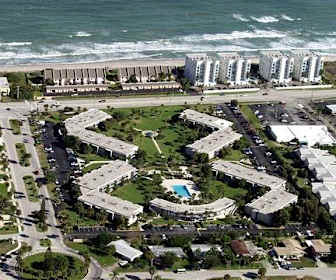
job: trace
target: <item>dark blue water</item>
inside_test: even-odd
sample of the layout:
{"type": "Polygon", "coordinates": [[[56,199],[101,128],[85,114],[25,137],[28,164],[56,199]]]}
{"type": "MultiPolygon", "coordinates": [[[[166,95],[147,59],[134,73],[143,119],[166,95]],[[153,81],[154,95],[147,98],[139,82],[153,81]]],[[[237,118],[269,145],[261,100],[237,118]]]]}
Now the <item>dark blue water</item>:
{"type": "Polygon", "coordinates": [[[110,0],[2,0],[0,12],[0,64],[76,61],[97,61],[107,59],[157,57],[182,57],[186,52],[215,51],[229,51],[233,50],[246,51],[265,49],[311,48],[332,52],[336,47],[336,0],[216,0],[132,0],[128,1],[110,0]]]}

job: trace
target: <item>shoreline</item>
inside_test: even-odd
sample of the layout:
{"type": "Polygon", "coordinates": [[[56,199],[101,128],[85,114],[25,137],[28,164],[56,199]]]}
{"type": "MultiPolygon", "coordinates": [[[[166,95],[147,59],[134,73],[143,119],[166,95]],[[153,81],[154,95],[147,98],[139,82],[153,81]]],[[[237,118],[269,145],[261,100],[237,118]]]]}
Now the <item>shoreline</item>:
{"type": "MultiPolygon", "coordinates": [[[[185,66],[185,57],[182,58],[174,58],[146,59],[125,59],[87,62],[76,62],[62,63],[52,62],[32,64],[3,65],[0,65],[0,73],[19,72],[28,72],[41,71],[48,68],[61,69],[68,69],[91,68],[106,68],[115,69],[127,67],[152,66],[156,66],[160,65],[165,66],[185,66]]],[[[336,55],[331,54],[327,54],[324,56],[325,62],[336,62],[336,55]]],[[[248,56],[253,64],[259,64],[259,56],[248,56]]]]}
{"type": "Polygon", "coordinates": [[[143,66],[155,66],[159,65],[168,66],[184,66],[185,62],[185,58],[165,58],[163,59],[133,59],[117,60],[113,60],[94,62],[84,62],[62,63],[52,63],[54,62],[47,63],[29,64],[7,65],[0,65],[0,72],[28,72],[39,71],[43,70],[47,68],[61,69],[65,69],[92,68],[105,68],[105,67],[113,69],[114,68],[132,67],[143,66]]]}

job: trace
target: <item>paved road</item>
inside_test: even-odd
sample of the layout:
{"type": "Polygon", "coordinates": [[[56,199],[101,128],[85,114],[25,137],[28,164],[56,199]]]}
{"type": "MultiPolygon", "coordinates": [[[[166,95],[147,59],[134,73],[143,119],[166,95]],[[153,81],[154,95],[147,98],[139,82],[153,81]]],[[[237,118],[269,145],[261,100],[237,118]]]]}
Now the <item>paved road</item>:
{"type": "MultiPolygon", "coordinates": [[[[222,277],[226,274],[229,274],[233,277],[242,277],[242,279],[252,279],[247,277],[248,273],[257,273],[257,270],[250,269],[252,270],[208,270],[196,271],[181,273],[167,272],[159,271],[158,275],[165,279],[184,280],[205,280],[218,277],[222,277]]],[[[292,276],[294,275],[299,276],[303,276],[308,275],[317,277],[318,279],[327,280],[336,280],[336,268],[305,268],[304,270],[300,270],[290,271],[282,269],[280,270],[272,270],[267,272],[267,276],[292,276]]],[[[148,272],[134,272],[130,273],[126,273],[119,275],[128,279],[150,279],[150,276],[148,272]]],[[[110,279],[106,277],[109,275],[104,275],[105,279],[110,279]]]]}

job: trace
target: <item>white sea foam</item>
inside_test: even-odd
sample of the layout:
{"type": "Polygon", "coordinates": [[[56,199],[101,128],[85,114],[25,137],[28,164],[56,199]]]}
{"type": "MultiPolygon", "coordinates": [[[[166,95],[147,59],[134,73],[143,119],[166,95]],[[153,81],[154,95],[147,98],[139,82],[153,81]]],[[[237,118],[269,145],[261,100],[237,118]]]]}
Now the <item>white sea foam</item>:
{"type": "Polygon", "coordinates": [[[4,43],[0,42],[0,46],[9,46],[13,47],[18,46],[27,46],[32,44],[32,42],[12,42],[4,43]]]}
{"type": "Polygon", "coordinates": [[[281,18],[288,21],[295,21],[295,19],[290,17],[291,16],[285,15],[287,14],[283,14],[282,13],[281,18]]]}
{"type": "Polygon", "coordinates": [[[245,22],[249,22],[250,20],[242,15],[237,13],[235,13],[231,16],[234,16],[232,17],[240,21],[245,22]]]}
{"type": "Polygon", "coordinates": [[[280,20],[276,18],[277,17],[271,16],[267,16],[257,17],[251,16],[251,19],[260,23],[272,23],[277,22],[280,20]]]}
{"type": "Polygon", "coordinates": [[[78,32],[73,35],[68,36],[71,38],[76,37],[89,37],[93,35],[89,33],[84,31],[80,31],[78,32]]]}

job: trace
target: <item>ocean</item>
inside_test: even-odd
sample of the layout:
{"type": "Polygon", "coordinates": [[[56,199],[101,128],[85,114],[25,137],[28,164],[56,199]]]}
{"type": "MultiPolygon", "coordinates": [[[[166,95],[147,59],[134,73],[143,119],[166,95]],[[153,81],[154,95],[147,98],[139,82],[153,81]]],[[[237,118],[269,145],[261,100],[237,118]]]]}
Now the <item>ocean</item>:
{"type": "Polygon", "coordinates": [[[279,49],[300,48],[320,50],[327,53],[336,52],[336,0],[207,0],[82,0],[1,0],[0,19],[0,64],[18,64],[56,62],[85,62],[122,59],[177,57],[183,57],[185,53],[196,52],[206,52],[239,51],[249,53],[265,49],[279,49]]]}

